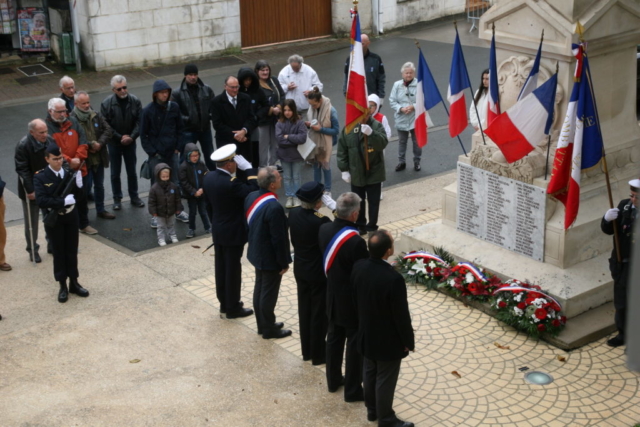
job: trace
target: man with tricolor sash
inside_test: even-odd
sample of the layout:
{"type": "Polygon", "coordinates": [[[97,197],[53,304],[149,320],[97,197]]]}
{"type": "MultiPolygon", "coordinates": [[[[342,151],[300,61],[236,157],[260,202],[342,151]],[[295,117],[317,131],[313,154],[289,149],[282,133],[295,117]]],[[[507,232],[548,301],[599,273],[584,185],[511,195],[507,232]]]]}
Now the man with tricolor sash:
{"type": "Polygon", "coordinates": [[[284,324],[277,321],[274,313],[283,274],[289,269],[289,265],[292,261],[290,249],[287,218],[284,209],[278,201],[276,191],[282,187],[282,178],[276,168],[271,165],[258,170],[258,185],[260,189],[248,195],[245,201],[245,217],[248,227],[248,259],[255,268],[255,286],[253,296],[253,300],[258,332],[264,339],[283,338],[291,335],[291,330],[283,329],[284,324]]]}
{"type": "Polygon", "coordinates": [[[358,327],[358,318],[353,289],[350,280],[352,269],[356,261],[368,258],[369,254],[365,242],[359,235],[356,223],[360,210],[361,197],[352,192],[348,192],[341,195],[336,202],[336,218],[334,222],[322,225],[319,232],[319,241],[320,249],[323,253],[323,265],[327,281],[327,315],[329,322],[327,340],[326,375],[329,392],[336,392],[343,383],[345,385],[344,400],[348,402],[364,401],[362,382],[363,364],[361,355],[357,352],[355,339],[358,327]],[[342,374],[342,365],[346,341],[346,361],[344,378],[342,374]]]}

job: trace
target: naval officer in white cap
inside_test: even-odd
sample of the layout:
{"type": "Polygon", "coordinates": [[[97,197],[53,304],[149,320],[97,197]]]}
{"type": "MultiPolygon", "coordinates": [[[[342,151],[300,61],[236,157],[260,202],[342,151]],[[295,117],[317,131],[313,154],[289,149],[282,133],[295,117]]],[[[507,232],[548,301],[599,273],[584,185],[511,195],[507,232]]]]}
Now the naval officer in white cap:
{"type": "Polygon", "coordinates": [[[612,347],[617,347],[625,344],[626,315],[631,256],[632,247],[635,245],[633,230],[638,208],[640,204],[639,194],[640,188],[640,179],[629,180],[630,190],[629,198],[622,200],[617,208],[609,209],[605,214],[601,222],[601,230],[608,235],[614,235],[614,223],[617,228],[620,253],[620,262],[618,262],[614,240],[614,248],[609,262],[611,274],[614,281],[614,293],[615,323],[618,330],[618,335],[608,340],[607,344],[612,347]]]}
{"type": "Polygon", "coordinates": [[[249,193],[258,190],[257,179],[257,172],[245,158],[236,154],[237,148],[235,144],[227,144],[218,149],[211,155],[211,159],[216,165],[216,169],[206,175],[203,184],[204,193],[207,203],[207,208],[211,223],[212,236],[215,250],[215,273],[217,297],[220,303],[220,310],[229,319],[249,316],[253,314],[253,310],[244,308],[240,300],[241,288],[241,260],[247,239],[247,232],[244,216],[244,200],[249,193]]]}

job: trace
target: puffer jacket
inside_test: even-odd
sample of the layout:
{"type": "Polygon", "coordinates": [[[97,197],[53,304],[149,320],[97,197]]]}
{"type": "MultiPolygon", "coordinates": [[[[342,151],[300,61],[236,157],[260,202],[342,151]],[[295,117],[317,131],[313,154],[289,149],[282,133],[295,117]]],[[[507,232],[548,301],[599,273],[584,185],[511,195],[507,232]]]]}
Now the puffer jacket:
{"type": "MultiPolygon", "coordinates": [[[[49,115],[45,121],[47,125],[49,135],[53,138],[60,149],[65,160],[70,165],[73,158],[77,158],[82,161],[87,159],[88,155],[88,147],[84,131],[75,118],[70,117],[62,123],[54,122],[49,115]]],[[[82,165],[82,177],[86,176],[88,172],[86,164],[82,165]]]]}
{"type": "Polygon", "coordinates": [[[367,138],[369,166],[369,171],[366,170],[365,162],[364,135],[360,130],[360,126],[356,126],[348,135],[343,128],[338,142],[337,161],[337,166],[343,172],[350,172],[352,185],[359,187],[380,183],[386,180],[383,149],[387,146],[388,142],[384,128],[382,124],[370,117],[366,123],[374,130],[367,138]]]}
{"type": "Polygon", "coordinates": [[[396,130],[409,131],[415,128],[415,110],[409,114],[404,114],[400,112],[400,109],[408,106],[415,106],[416,102],[417,86],[417,78],[414,78],[411,83],[407,86],[404,85],[403,80],[396,81],[393,86],[389,99],[390,108],[394,111],[395,124],[396,130]]]}
{"type": "Polygon", "coordinates": [[[20,199],[25,200],[27,194],[33,193],[35,190],[33,179],[35,173],[48,165],[45,159],[45,155],[46,147],[51,143],[56,143],[52,137],[48,136],[46,142],[42,143],[36,140],[31,134],[27,134],[17,145],[15,151],[15,170],[24,183],[24,188],[20,181],[18,183],[18,195],[20,199]]]}
{"type": "Polygon", "coordinates": [[[110,142],[119,146],[123,135],[128,135],[135,141],[139,136],[139,125],[141,116],[142,108],[140,100],[132,94],[128,94],[127,101],[124,112],[119,104],[116,93],[104,99],[101,105],[101,114],[112,128],[113,133],[110,142]]]}
{"type": "Polygon", "coordinates": [[[182,203],[178,186],[169,180],[164,182],[160,178],[160,172],[164,169],[168,169],[172,174],[173,172],[170,167],[165,163],[160,163],[155,166],[154,172],[156,181],[149,191],[148,208],[150,215],[166,218],[184,210],[182,203]]]}
{"type": "Polygon", "coordinates": [[[179,89],[173,92],[173,99],[179,106],[184,127],[182,131],[191,132],[197,132],[209,130],[211,121],[211,102],[215,96],[214,92],[209,86],[205,84],[198,78],[197,84],[198,88],[197,94],[199,102],[199,107],[200,111],[197,110],[198,105],[194,102],[185,78],[183,79],[179,89]]]}
{"type": "Polygon", "coordinates": [[[96,142],[100,144],[101,148],[99,152],[95,153],[91,152],[91,146],[93,141],[87,141],[89,148],[88,156],[99,155],[101,164],[105,168],[109,168],[109,157],[107,145],[111,139],[112,129],[102,115],[92,110],[91,111],[91,115],[88,123],[82,123],[75,113],[75,107],[71,114],[78,122],[87,135],[86,126],[90,126],[94,128],[94,132],[96,137],[96,142]]]}
{"type": "Polygon", "coordinates": [[[179,171],[179,178],[182,194],[188,199],[192,199],[196,198],[194,194],[203,187],[204,176],[209,172],[202,159],[202,156],[195,143],[187,143],[185,147],[185,161],[180,164],[179,171]],[[200,158],[197,163],[191,162],[190,157],[191,153],[196,151],[200,154],[200,158]]]}
{"type": "MultiPolygon", "coordinates": [[[[158,154],[164,159],[170,159],[176,149],[182,153],[181,133],[183,125],[179,107],[177,103],[169,100],[165,106],[161,105],[154,100],[143,109],[140,124],[140,137],[144,151],[151,157],[158,154]]],[[[153,93],[167,89],[171,92],[171,87],[163,80],[157,80],[153,86],[153,93]]]]}

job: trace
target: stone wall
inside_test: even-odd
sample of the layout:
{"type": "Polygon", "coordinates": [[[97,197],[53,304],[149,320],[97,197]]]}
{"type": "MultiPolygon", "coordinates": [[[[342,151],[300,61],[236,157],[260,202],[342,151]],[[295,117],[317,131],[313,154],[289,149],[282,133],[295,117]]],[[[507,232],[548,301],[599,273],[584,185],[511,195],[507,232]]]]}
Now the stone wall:
{"type": "Polygon", "coordinates": [[[461,13],[465,11],[465,0],[379,0],[381,13],[380,20],[384,31],[388,31],[394,28],[408,25],[423,21],[427,21],[450,15],[461,13]]]}
{"type": "Polygon", "coordinates": [[[209,56],[227,49],[241,47],[239,1],[235,0],[82,0],[77,2],[78,22],[82,38],[82,48],[85,62],[89,67],[101,70],[120,68],[130,66],[142,66],[160,63],[170,63],[209,56]]]}

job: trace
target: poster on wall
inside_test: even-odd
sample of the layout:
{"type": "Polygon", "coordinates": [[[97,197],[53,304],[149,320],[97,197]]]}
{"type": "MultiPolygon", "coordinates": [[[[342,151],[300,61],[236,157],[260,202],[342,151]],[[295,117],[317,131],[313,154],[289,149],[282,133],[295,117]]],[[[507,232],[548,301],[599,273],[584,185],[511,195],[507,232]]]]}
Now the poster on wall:
{"type": "Polygon", "coordinates": [[[21,50],[27,52],[47,52],[50,48],[49,31],[46,22],[46,16],[42,8],[31,7],[18,10],[18,26],[20,34],[20,38],[21,50]]]}

